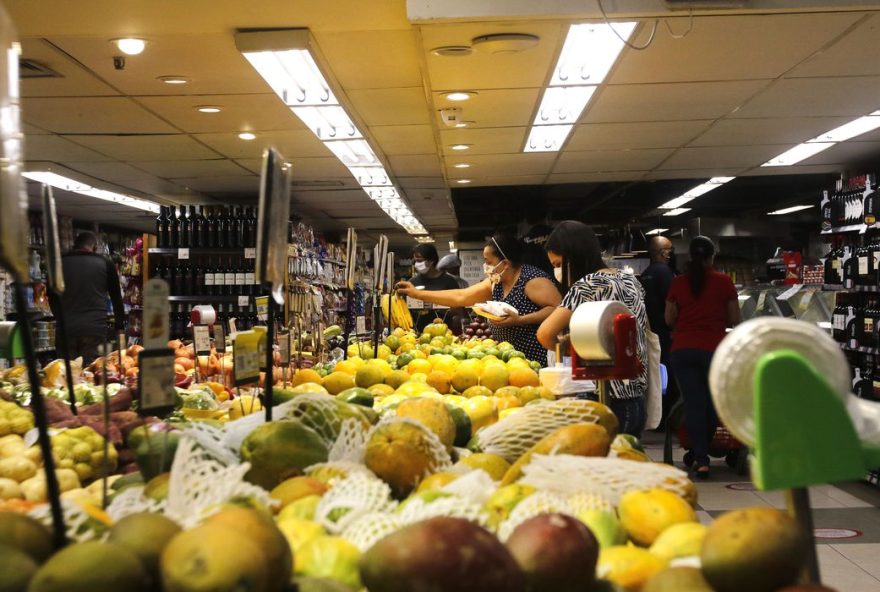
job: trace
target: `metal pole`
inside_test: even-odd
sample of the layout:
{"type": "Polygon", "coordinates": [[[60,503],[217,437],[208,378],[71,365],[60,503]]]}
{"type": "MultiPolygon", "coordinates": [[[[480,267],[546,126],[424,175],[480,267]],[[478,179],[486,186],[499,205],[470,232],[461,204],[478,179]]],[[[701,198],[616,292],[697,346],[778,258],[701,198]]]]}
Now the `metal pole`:
{"type": "Polygon", "coordinates": [[[265,417],[267,422],[272,421],[273,391],[274,375],[274,343],[275,327],[274,329],[275,303],[274,298],[271,294],[268,299],[267,325],[266,340],[266,372],[264,384],[264,395],[265,417]]]}
{"type": "Polygon", "coordinates": [[[801,583],[820,585],[821,580],[814,535],[814,528],[809,497],[809,492],[807,488],[794,488],[785,491],[786,505],[790,515],[800,524],[809,537],[811,543],[807,555],[805,568],[801,576],[801,583]]]}

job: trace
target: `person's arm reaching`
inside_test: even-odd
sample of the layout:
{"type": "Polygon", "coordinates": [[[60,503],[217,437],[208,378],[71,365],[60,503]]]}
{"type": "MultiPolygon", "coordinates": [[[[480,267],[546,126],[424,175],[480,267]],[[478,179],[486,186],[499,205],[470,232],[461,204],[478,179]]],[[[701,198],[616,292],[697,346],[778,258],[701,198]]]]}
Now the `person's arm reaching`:
{"type": "Polygon", "coordinates": [[[114,263],[110,258],[106,259],[107,267],[107,290],[113,307],[116,331],[123,331],[125,327],[125,315],[121,292],[120,280],[114,263]]]}
{"type": "Polygon", "coordinates": [[[501,327],[520,325],[539,325],[552,314],[561,302],[561,295],[555,285],[547,278],[538,277],[528,281],[525,286],[525,295],[531,302],[540,307],[537,311],[524,315],[512,314],[499,321],[492,321],[493,325],[501,327]]]}
{"type": "Polygon", "coordinates": [[[416,289],[411,282],[401,281],[395,286],[398,295],[411,297],[418,300],[450,307],[463,307],[490,300],[492,296],[491,284],[487,279],[468,288],[434,291],[416,289]]]}
{"type": "Polygon", "coordinates": [[[549,350],[554,349],[558,341],[558,337],[569,325],[570,320],[573,313],[569,308],[561,306],[554,310],[541,324],[538,329],[536,335],[539,342],[542,346],[549,350]]]}

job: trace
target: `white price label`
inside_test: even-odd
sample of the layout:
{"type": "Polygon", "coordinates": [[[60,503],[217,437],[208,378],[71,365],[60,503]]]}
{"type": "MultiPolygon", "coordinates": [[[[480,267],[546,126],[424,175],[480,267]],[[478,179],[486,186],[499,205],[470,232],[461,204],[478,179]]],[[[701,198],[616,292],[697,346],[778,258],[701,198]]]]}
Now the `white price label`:
{"type": "Polygon", "coordinates": [[[193,325],[193,333],[194,347],[196,355],[207,355],[211,352],[209,329],[207,325],[193,325]]]}
{"type": "Polygon", "coordinates": [[[279,350],[281,362],[282,365],[288,365],[290,362],[290,334],[286,332],[282,333],[278,336],[279,350]]]}
{"type": "Polygon", "coordinates": [[[244,258],[247,259],[255,259],[256,255],[256,248],[245,248],[244,254],[244,258]]]}
{"type": "Polygon", "coordinates": [[[258,320],[263,321],[267,321],[268,317],[269,300],[269,296],[263,296],[261,297],[256,297],[255,300],[258,320]]]}
{"type": "Polygon", "coordinates": [[[139,355],[139,363],[141,371],[138,375],[139,381],[140,411],[145,412],[151,409],[168,408],[175,406],[176,395],[174,384],[174,353],[166,348],[154,350],[142,350],[139,355]]]}
{"type": "Polygon", "coordinates": [[[249,305],[249,297],[246,295],[239,295],[238,298],[238,306],[241,307],[245,307],[249,305]]]}
{"type": "Polygon", "coordinates": [[[366,333],[366,317],[362,315],[356,316],[356,334],[362,335],[366,333]]]}
{"type": "Polygon", "coordinates": [[[252,339],[247,343],[241,338],[246,334],[240,334],[236,339],[234,350],[234,368],[235,382],[237,386],[258,382],[260,369],[259,362],[258,344],[256,340],[252,339]]]}
{"type": "Polygon", "coordinates": [[[782,300],[786,301],[799,292],[803,288],[804,284],[796,284],[778,296],[776,300],[782,300]]]}
{"type": "Polygon", "coordinates": [[[421,309],[425,308],[425,304],[423,301],[415,299],[411,297],[407,296],[406,299],[407,307],[411,309],[421,309]]]}
{"type": "Polygon", "coordinates": [[[225,332],[224,328],[221,323],[214,325],[215,344],[215,348],[218,353],[224,353],[226,350],[225,336],[225,332]]]}
{"type": "Polygon", "coordinates": [[[189,248],[179,248],[178,251],[178,259],[182,260],[191,258],[190,257],[190,255],[189,248]]]}

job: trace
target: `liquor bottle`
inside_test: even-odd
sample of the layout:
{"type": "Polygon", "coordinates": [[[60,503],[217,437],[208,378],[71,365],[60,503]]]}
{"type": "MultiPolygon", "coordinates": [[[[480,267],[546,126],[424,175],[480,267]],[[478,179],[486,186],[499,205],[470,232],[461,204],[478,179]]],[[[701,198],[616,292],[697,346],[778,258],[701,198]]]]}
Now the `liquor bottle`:
{"type": "Polygon", "coordinates": [[[216,247],[216,223],[214,210],[216,209],[212,207],[207,207],[205,210],[205,226],[206,242],[205,246],[208,248],[216,247]]]}
{"type": "Polygon", "coordinates": [[[255,303],[252,299],[249,307],[248,318],[248,323],[250,328],[262,324],[262,321],[259,320],[257,316],[255,303]]]}
{"type": "Polygon", "coordinates": [[[829,191],[823,190],[820,205],[821,231],[830,231],[833,225],[832,212],[832,203],[829,191]]]}
{"type": "Polygon", "coordinates": [[[165,247],[175,248],[179,247],[178,225],[178,221],[176,217],[174,206],[169,206],[167,218],[168,230],[168,241],[165,247]]]}
{"type": "Polygon", "coordinates": [[[157,247],[164,247],[165,217],[165,213],[166,211],[165,206],[160,206],[160,210],[159,214],[156,219],[156,225],[157,247]]]}
{"type": "Polygon", "coordinates": [[[216,215],[216,223],[215,246],[219,248],[224,248],[229,246],[226,241],[227,232],[226,228],[227,220],[224,209],[223,207],[218,207],[216,215]]]}
{"type": "Polygon", "coordinates": [[[163,260],[158,258],[158,263],[155,268],[153,277],[167,281],[168,281],[167,270],[163,260]]]}
{"type": "Polygon", "coordinates": [[[189,295],[192,293],[191,288],[191,278],[189,265],[184,261],[178,263],[175,271],[176,273],[176,282],[178,289],[179,295],[189,295]]]}
{"type": "Polygon", "coordinates": [[[863,308],[859,305],[847,305],[845,327],[846,325],[845,334],[846,344],[849,348],[854,349],[858,347],[860,334],[863,329],[863,308]]]}
{"type": "Polygon", "coordinates": [[[228,263],[224,270],[224,294],[229,295],[234,295],[236,286],[235,269],[233,265],[233,259],[230,255],[228,259],[228,263]]]}
{"type": "Polygon", "coordinates": [[[842,293],[837,293],[837,302],[832,314],[832,336],[834,340],[840,343],[845,342],[846,310],[847,308],[845,298],[842,293]]]}
{"type": "Polygon", "coordinates": [[[177,219],[178,241],[179,239],[178,247],[185,248],[189,246],[188,239],[188,221],[186,215],[186,207],[182,204],[179,208],[179,213],[177,219]]]}
{"type": "Polygon", "coordinates": [[[191,248],[199,246],[197,238],[197,218],[195,210],[195,206],[191,205],[190,204],[188,213],[186,226],[187,232],[187,246],[191,248]]]}
{"type": "Polygon", "coordinates": [[[208,248],[209,246],[208,242],[207,223],[204,214],[204,206],[199,206],[196,216],[195,223],[196,228],[195,232],[196,236],[196,242],[195,246],[201,248],[208,248]]]}
{"type": "Polygon", "coordinates": [[[234,248],[238,246],[237,243],[238,239],[237,234],[238,222],[234,207],[230,206],[228,209],[226,228],[226,246],[229,248],[234,248]]]}
{"type": "Polygon", "coordinates": [[[255,260],[245,260],[246,270],[245,282],[246,286],[246,293],[250,296],[257,296],[257,289],[255,277],[255,260]]]}
{"type": "Polygon", "coordinates": [[[845,197],[843,193],[843,185],[841,180],[837,180],[835,191],[831,194],[831,204],[832,226],[838,228],[844,225],[845,219],[845,197]]]}
{"type": "Polygon", "coordinates": [[[854,278],[854,284],[860,286],[869,285],[873,279],[872,268],[873,261],[870,256],[868,244],[860,247],[856,248],[855,252],[856,264],[856,274],[854,278]]]}
{"type": "Polygon", "coordinates": [[[880,217],[880,193],[876,192],[876,187],[871,176],[869,176],[870,180],[867,186],[867,192],[863,199],[863,223],[870,226],[877,222],[878,217],[880,217]]]}
{"type": "Polygon", "coordinates": [[[245,282],[246,278],[245,261],[242,259],[237,267],[235,273],[235,295],[247,295],[247,288],[245,282]]]}
{"type": "Polygon", "coordinates": [[[233,228],[235,237],[234,246],[238,248],[242,248],[245,246],[244,242],[245,220],[243,212],[243,207],[239,206],[235,208],[234,218],[234,226],[233,228]]]}
{"type": "Polygon", "coordinates": [[[192,265],[192,283],[191,294],[196,295],[205,293],[204,289],[206,272],[200,261],[196,260],[192,265]]]}
{"type": "Polygon", "coordinates": [[[215,285],[215,273],[210,256],[206,262],[204,270],[204,280],[202,286],[201,292],[207,295],[214,295],[215,293],[214,289],[215,285]]]}
{"type": "Polygon", "coordinates": [[[836,285],[840,283],[840,277],[839,273],[840,263],[837,246],[832,244],[831,249],[824,259],[824,276],[823,283],[829,285],[836,285]]]}
{"type": "Polygon", "coordinates": [[[848,245],[844,245],[842,254],[840,259],[841,263],[841,267],[842,283],[845,288],[850,289],[854,286],[854,283],[857,273],[856,259],[853,255],[852,248],[848,245]]]}
{"type": "Polygon", "coordinates": [[[860,336],[859,347],[870,348],[876,348],[877,344],[876,339],[877,335],[877,331],[876,327],[878,322],[880,322],[880,311],[876,297],[872,296],[869,299],[863,313],[863,330],[860,336]]]}

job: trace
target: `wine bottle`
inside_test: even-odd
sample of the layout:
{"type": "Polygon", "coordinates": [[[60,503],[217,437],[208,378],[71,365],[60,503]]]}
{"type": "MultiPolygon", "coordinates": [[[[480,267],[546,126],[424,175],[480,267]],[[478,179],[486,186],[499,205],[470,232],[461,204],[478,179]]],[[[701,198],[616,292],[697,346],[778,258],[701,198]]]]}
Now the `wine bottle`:
{"type": "Polygon", "coordinates": [[[236,284],[235,277],[235,269],[233,265],[233,258],[229,256],[224,272],[224,294],[229,295],[235,295],[235,288],[236,284]]]}
{"type": "Polygon", "coordinates": [[[191,294],[196,295],[205,293],[204,287],[205,285],[205,270],[200,261],[196,260],[192,266],[192,285],[191,294]]]}
{"type": "Polygon", "coordinates": [[[178,222],[177,220],[174,206],[169,206],[167,219],[168,229],[168,241],[165,247],[175,248],[179,247],[178,226],[178,222]]]}
{"type": "Polygon", "coordinates": [[[205,219],[206,247],[211,248],[216,247],[216,234],[215,215],[213,206],[206,209],[205,219]]]}
{"type": "Polygon", "coordinates": [[[203,271],[204,276],[202,292],[207,295],[215,295],[214,289],[215,275],[210,256],[206,262],[204,272],[203,271]]]}
{"type": "Polygon", "coordinates": [[[245,282],[246,286],[246,293],[250,296],[255,296],[256,294],[255,265],[255,260],[245,260],[246,270],[245,282]]]}
{"type": "Polygon", "coordinates": [[[190,204],[188,211],[186,222],[186,230],[187,242],[186,246],[191,248],[198,247],[196,233],[196,220],[195,207],[190,204]]]}
{"type": "Polygon", "coordinates": [[[226,228],[227,220],[224,207],[219,207],[216,217],[216,228],[215,243],[217,248],[224,248],[229,246],[226,241],[226,228]]]}
{"type": "Polygon", "coordinates": [[[164,231],[165,215],[165,206],[160,206],[160,211],[156,219],[156,225],[157,247],[164,247],[163,235],[164,231]]]}
{"type": "Polygon", "coordinates": [[[234,207],[230,206],[227,219],[226,230],[226,241],[227,247],[234,248],[238,246],[237,241],[237,219],[234,207]]]}
{"type": "Polygon", "coordinates": [[[191,288],[191,278],[189,265],[184,261],[178,263],[176,270],[177,279],[176,281],[180,295],[189,295],[192,293],[191,288]]]}
{"type": "Polygon", "coordinates": [[[243,257],[236,268],[235,277],[235,295],[247,295],[247,290],[245,282],[246,277],[245,263],[243,257]]]}
{"type": "Polygon", "coordinates": [[[179,208],[180,210],[178,217],[178,234],[179,242],[178,247],[184,248],[189,247],[189,231],[188,233],[189,223],[186,214],[186,206],[181,205],[179,208]]]}
{"type": "Polygon", "coordinates": [[[204,206],[199,206],[196,215],[196,232],[195,230],[196,237],[195,246],[199,248],[208,248],[207,227],[206,220],[204,214],[204,206]]]}

